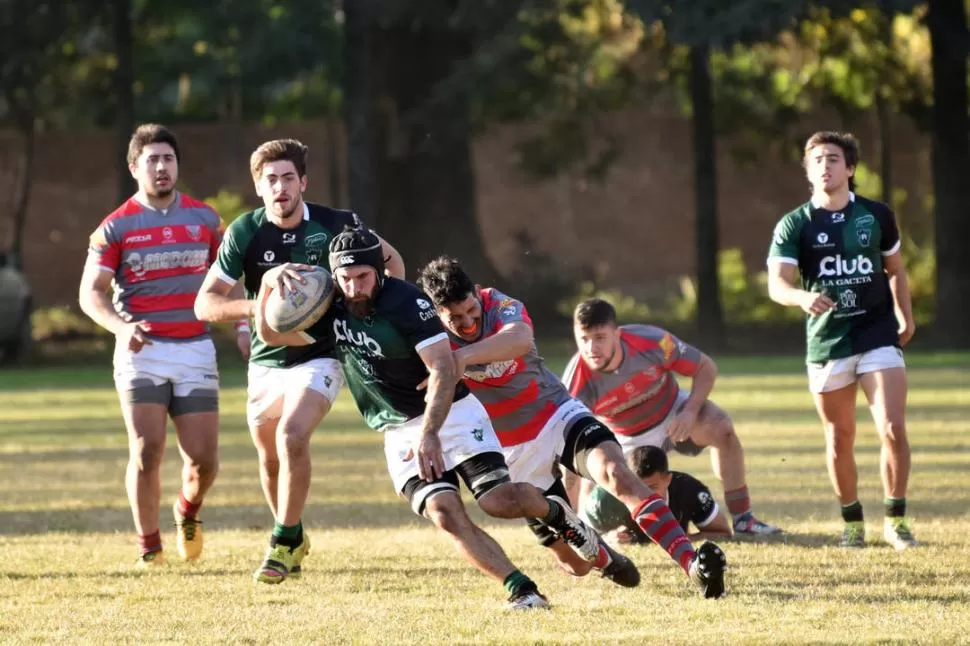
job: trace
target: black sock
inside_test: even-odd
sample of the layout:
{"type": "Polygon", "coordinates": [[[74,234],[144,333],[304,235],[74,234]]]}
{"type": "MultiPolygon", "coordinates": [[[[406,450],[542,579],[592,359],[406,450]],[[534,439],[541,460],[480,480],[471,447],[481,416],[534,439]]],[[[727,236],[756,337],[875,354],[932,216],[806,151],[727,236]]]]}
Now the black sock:
{"type": "Polygon", "coordinates": [[[549,511],[546,516],[540,519],[545,524],[557,530],[562,529],[565,519],[565,513],[560,504],[554,500],[547,497],[546,499],[549,505],[549,511]]]}
{"type": "Polygon", "coordinates": [[[846,523],[853,522],[861,522],[864,520],[863,515],[863,508],[860,501],[857,500],[849,504],[841,506],[841,514],[843,519],[846,523]]]}
{"type": "Polygon", "coordinates": [[[524,591],[537,591],[537,586],[530,578],[519,571],[515,570],[503,580],[503,585],[510,594],[514,595],[524,591]]]}
{"type": "Polygon", "coordinates": [[[885,515],[890,518],[901,518],[906,516],[906,501],[905,497],[899,498],[886,497],[884,501],[885,503],[885,515]]]}

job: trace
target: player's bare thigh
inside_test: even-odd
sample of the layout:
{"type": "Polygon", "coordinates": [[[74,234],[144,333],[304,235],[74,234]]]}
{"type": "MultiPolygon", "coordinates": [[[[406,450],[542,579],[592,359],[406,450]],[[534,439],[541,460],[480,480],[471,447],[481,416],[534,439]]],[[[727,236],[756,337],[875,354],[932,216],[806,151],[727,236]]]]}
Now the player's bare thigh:
{"type": "Polygon", "coordinates": [[[157,469],[161,461],[165,445],[168,415],[168,395],[170,391],[170,385],[156,386],[150,383],[140,383],[136,382],[126,386],[121,386],[118,390],[121,411],[125,423],[128,439],[130,456],[141,471],[149,471],[157,469]]]}
{"type": "Polygon", "coordinates": [[[698,447],[707,447],[719,445],[729,435],[734,433],[733,423],[728,413],[709,399],[702,404],[697,420],[691,431],[689,441],[698,447]]]}
{"type": "Polygon", "coordinates": [[[854,382],[840,388],[820,393],[813,393],[813,397],[817,411],[825,429],[827,439],[830,441],[836,437],[848,439],[854,439],[856,426],[856,401],[858,384],[854,382]]]}
{"type": "Polygon", "coordinates": [[[880,433],[888,435],[890,439],[896,439],[892,435],[905,433],[905,410],[908,391],[908,379],[905,367],[893,367],[860,374],[859,383],[867,398],[873,419],[880,433]]]}

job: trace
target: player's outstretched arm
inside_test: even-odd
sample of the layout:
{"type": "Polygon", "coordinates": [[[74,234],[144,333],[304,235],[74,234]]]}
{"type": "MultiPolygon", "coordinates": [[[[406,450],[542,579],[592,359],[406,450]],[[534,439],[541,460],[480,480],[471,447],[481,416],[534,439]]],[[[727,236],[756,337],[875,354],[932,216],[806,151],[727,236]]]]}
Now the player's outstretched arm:
{"type": "Polygon", "coordinates": [[[899,327],[900,344],[905,346],[913,336],[916,327],[912,312],[911,295],[908,279],[900,252],[897,251],[883,258],[884,269],[888,275],[890,288],[895,302],[895,312],[899,327]]]}
{"type": "Polygon", "coordinates": [[[688,538],[692,541],[714,538],[731,537],[733,533],[731,526],[722,510],[718,509],[718,512],[714,519],[700,528],[698,532],[689,534],[688,538]]]}
{"type": "Polygon", "coordinates": [[[448,339],[444,338],[417,351],[428,371],[426,406],[423,418],[422,436],[417,451],[419,475],[429,481],[444,474],[444,459],[438,434],[450,411],[457,381],[457,369],[448,339]]]}
{"type": "Polygon", "coordinates": [[[484,364],[501,361],[507,361],[516,359],[528,353],[532,348],[534,341],[534,335],[531,326],[521,320],[504,325],[498,332],[481,340],[463,347],[455,352],[460,366],[484,364]]]}
{"type": "Polygon", "coordinates": [[[202,321],[215,322],[247,320],[253,316],[254,310],[254,302],[246,299],[241,282],[231,283],[223,279],[222,271],[214,264],[209,270],[198,293],[194,303],[194,311],[197,318],[202,321]]]}

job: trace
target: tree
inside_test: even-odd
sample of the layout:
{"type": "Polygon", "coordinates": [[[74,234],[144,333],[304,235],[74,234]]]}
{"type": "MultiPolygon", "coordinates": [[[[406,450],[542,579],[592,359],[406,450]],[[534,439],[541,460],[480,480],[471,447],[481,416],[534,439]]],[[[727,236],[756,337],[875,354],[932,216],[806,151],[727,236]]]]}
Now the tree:
{"type": "Polygon", "coordinates": [[[940,340],[952,347],[970,347],[970,336],[967,332],[968,305],[970,301],[970,266],[966,259],[966,244],[970,237],[970,184],[966,181],[970,166],[970,123],[968,119],[967,58],[970,53],[967,25],[967,10],[963,0],[929,0],[928,20],[932,49],[933,91],[932,161],[934,183],[937,263],[937,311],[936,328],[940,340]]]}
{"type": "Polygon", "coordinates": [[[117,62],[114,77],[114,94],[116,105],[115,127],[116,137],[116,150],[118,186],[118,201],[123,202],[134,191],[135,185],[128,168],[127,159],[128,142],[135,126],[134,86],[134,70],[132,32],[132,0],[113,0],[111,7],[113,15],[113,41],[115,57],[117,62]]]}
{"type": "Polygon", "coordinates": [[[479,3],[468,0],[430,0],[419,5],[371,0],[348,3],[345,27],[348,113],[351,206],[401,250],[409,267],[417,267],[443,251],[459,258],[470,273],[483,283],[493,281],[498,274],[485,252],[477,217],[475,184],[471,156],[473,55],[485,34],[493,33],[500,16],[515,15],[513,3],[479,3]]]}
{"type": "Polygon", "coordinates": [[[4,160],[11,169],[14,187],[8,194],[12,197],[11,220],[11,249],[18,262],[22,261],[23,241],[34,173],[34,159],[37,129],[56,122],[67,113],[77,90],[72,69],[79,56],[76,38],[91,28],[89,6],[84,2],[68,3],[22,0],[9,0],[0,5],[0,122],[13,127],[21,142],[18,153],[13,147],[4,151],[13,157],[4,160]]]}

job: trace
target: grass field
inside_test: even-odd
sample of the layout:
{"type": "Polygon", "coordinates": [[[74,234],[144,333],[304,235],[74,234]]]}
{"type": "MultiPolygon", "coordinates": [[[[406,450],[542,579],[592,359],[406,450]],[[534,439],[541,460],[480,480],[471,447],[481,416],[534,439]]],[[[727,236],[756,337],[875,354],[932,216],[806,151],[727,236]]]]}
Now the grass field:
{"type": "MultiPolygon", "coordinates": [[[[395,497],[385,472],[380,435],[364,429],[346,396],[313,439],[314,481],[305,521],[315,542],[303,579],[272,587],[255,587],[250,575],[261,558],[272,522],[257,483],[255,453],[245,428],[243,374],[238,366],[223,369],[221,473],[203,509],[207,550],[201,564],[172,563],[161,572],[136,572],[132,525],[123,487],[127,445],[107,365],[0,372],[0,641],[7,643],[331,643],[335,644],[466,643],[527,644],[684,643],[967,643],[970,617],[970,355],[911,355],[909,423],[914,469],[909,501],[920,549],[898,554],[881,542],[882,495],[878,477],[878,441],[862,406],[857,456],[870,540],[868,549],[848,552],[833,546],[840,523],[824,468],[824,445],[798,358],[723,360],[715,400],[732,413],[747,452],[749,482],[757,512],[789,530],[779,541],[725,541],[729,564],[729,598],[705,603],[658,548],[646,545],[626,551],[640,566],[644,582],[635,590],[620,589],[599,578],[573,579],[561,574],[521,524],[481,519],[521,568],[535,578],[555,607],[549,612],[512,614],[504,610],[504,590],[459,560],[448,543],[395,497]]],[[[166,509],[177,492],[178,460],[171,435],[163,482],[166,509]]],[[[674,458],[674,466],[700,475],[720,495],[706,458],[674,458]]],[[[163,510],[163,536],[174,557],[170,512],[163,510]]]]}

